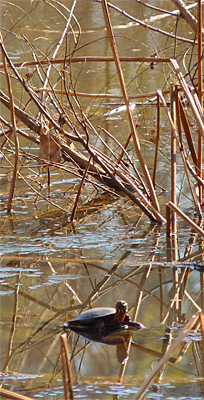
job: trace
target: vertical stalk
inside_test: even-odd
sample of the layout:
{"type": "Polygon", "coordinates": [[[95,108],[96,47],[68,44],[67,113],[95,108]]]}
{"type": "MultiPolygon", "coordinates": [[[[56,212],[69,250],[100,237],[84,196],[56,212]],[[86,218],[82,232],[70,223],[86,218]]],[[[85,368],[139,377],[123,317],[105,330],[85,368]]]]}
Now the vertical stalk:
{"type": "Polygon", "coordinates": [[[189,125],[184,109],[183,105],[179,97],[178,96],[179,105],[179,109],[180,119],[182,123],[186,138],[189,148],[193,162],[196,167],[196,172],[197,170],[198,160],[195,147],[194,144],[192,135],[190,129],[189,125]]]}
{"type": "Polygon", "coordinates": [[[7,211],[9,214],[12,210],[12,207],[14,192],[18,169],[19,151],[19,146],[17,130],[16,122],[14,105],[12,89],[7,67],[7,61],[5,55],[5,50],[3,42],[3,38],[0,31],[0,41],[2,57],[4,68],[6,78],[7,82],[9,95],[10,103],[10,109],[12,125],[14,137],[15,149],[15,156],[14,160],[13,173],[10,190],[7,206],[7,211]]]}
{"type": "MultiPolygon", "coordinates": [[[[177,170],[176,165],[176,141],[177,141],[175,128],[174,130],[172,127],[171,132],[171,201],[176,205],[177,200],[176,199],[176,174],[177,170]]],[[[173,294],[175,297],[175,301],[173,305],[174,316],[174,320],[176,320],[179,306],[178,297],[178,269],[175,267],[173,267],[173,294]]],[[[172,258],[173,256],[173,261],[177,260],[177,234],[176,236],[177,228],[177,219],[175,211],[171,210],[171,222],[173,235],[172,239],[173,245],[173,251],[172,258]]],[[[175,90],[175,85],[171,83],[170,87],[171,105],[171,117],[175,127],[176,125],[176,113],[175,90]]]]}
{"type": "MultiPolygon", "coordinates": [[[[148,168],[143,159],[141,154],[140,147],[139,139],[137,133],[136,127],[131,109],[130,108],[129,100],[123,74],[121,67],[116,44],[111,23],[107,4],[107,0],[102,0],[101,2],[108,35],[115,62],[116,67],[123,95],[127,111],[129,122],[131,129],[135,148],[141,167],[145,176],[150,193],[151,200],[154,208],[158,211],[160,210],[159,204],[156,195],[148,168]]],[[[161,219],[157,219],[160,221],[161,223],[161,219]]]]}
{"type": "MultiPolygon", "coordinates": [[[[197,26],[198,46],[198,96],[201,106],[202,108],[203,106],[203,89],[202,68],[202,7],[201,0],[198,0],[198,22],[197,26]]],[[[198,170],[197,172],[199,177],[202,177],[202,146],[203,140],[202,135],[200,129],[198,129],[198,170]]],[[[202,313],[204,310],[204,279],[203,274],[200,274],[201,296],[201,305],[202,313]]],[[[198,187],[199,189],[199,198],[201,204],[202,202],[202,186],[200,183],[198,187]]],[[[204,370],[204,357],[202,352],[202,364],[204,370]]]]}
{"type": "Polygon", "coordinates": [[[64,374],[63,372],[63,378],[64,390],[65,400],[67,400],[67,396],[69,392],[69,399],[72,400],[73,400],[73,393],[72,380],[71,367],[69,358],[68,349],[67,335],[64,332],[61,336],[61,346],[62,364],[66,371],[64,374]],[[68,379],[67,386],[66,386],[66,372],[68,379]]]}
{"type": "MultiPolygon", "coordinates": [[[[202,70],[202,7],[201,0],[198,0],[198,22],[197,26],[198,46],[198,97],[201,105],[203,105],[203,91],[202,70]]],[[[203,141],[200,129],[198,129],[198,174],[201,178],[202,174],[202,143],[203,141]]],[[[199,198],[201,204],[202,202],[202,187],[203,186],[199,185],[199,198]]]]}
{"type": "Polygon", "coordinates": [[[159,144],[160,130],[160,99],[158,93],[157,95],[157,134],[156,141],[155,154],[154,165],[152,179],[154,187],[155,187],[156,177],[157,160],[159,144]]]}
{"type": "Polygon", "coordinates": [[[89,160],[87,164],[81,181],[79,187],[78,192],[76,197],[74,206],[71,214],[70,220],[72,223],[75,215],[76,210],[80,195],[85,179],[90,165],[92,156],[90,154],[89,160]]]}
{"type": "Polygon", "coordinates": [[[8,346],[5,364],[3,368],[3,370],[6,374],[8,372],[9,368],[9,362],[12,355],[13,345],[14,338],[16,329],[17,320],[18,304],[19,296],[20,278],[21,275],[19,275],[17,280],[15,289],[14,294],[13,314],[13,315],[10,333],[8,346]]]}
{"type": "Polygon", "coordinates": [[[161,266],[158,266],[159,280],[159,291],[160,307],[160,323],[162,322],[163,316],[163,283],[162,274],[162,270],[161,266]]]}
{"type": "MultiPolygon", "coordinates": [[[[176,137],[175,130],[171,128],[171,200],[176,206],[176,137]]],[[[175,127],[175,87],[172,83],[170,87],[171,105],[171,114],[172,120],[175,127]]],[[[176,229],[176,213],[173,211],[171,211],[171,216],[172,232],[175,233],[176,229]]]]}
{"type": "MultiPolygon", "coordinates": [[[[200,312],[200,323],[201,327],[202,343],[202,376],[204,376],[204,321],[203,312],[200,312]]],[[[203,384],[202,387],[203,389],[203,384]]]]}
{"type": "MultiPolygon", "coordinates": [[[[177,128],[178,132],[179,144],[180,155],[181,155],[184,167],[185,172],[188,182],[191,193],[195,206],[195,208],[200,222],[202,219],[202,213],[201,208],[196,195],[193,183],[192,182],[189,173],[186,160],[185,149],[182,136],[181,125],[181,117],[180,110],[182,110],[183,109],[179,106],[182,104],[179,98],[178,93],[178,87],[176,84],[175,90],[176,110],[177,128]]],[[[194,146],[191,146],[192,150],[193,150],[194,146]]]]}
{"type": "Polygon", "coordinates": [[[171,229],[170,214],[170,209],[168,205],[166,205],[166,222],[167,220],[166,225],[166,233],[167,237],[170,237],[171,235],[171,229]]]}

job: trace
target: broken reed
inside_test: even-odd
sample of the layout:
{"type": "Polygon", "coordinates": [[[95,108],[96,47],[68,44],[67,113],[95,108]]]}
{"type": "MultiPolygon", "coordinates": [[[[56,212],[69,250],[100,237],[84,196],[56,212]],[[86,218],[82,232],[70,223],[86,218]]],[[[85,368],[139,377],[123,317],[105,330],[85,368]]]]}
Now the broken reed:
{"type": "Polygon", "coordinates": [[[73,394],[72,379],[70,362],[69,358],[68,345],[67,337],[66,333],[62,333],[61,336],[61,350],[62,370],[63,381],[64,395],[64,400],[69,400],[67,399],[73,400],[73,394]],[[69,397],[68,395],[69,392],[69,397]]]}

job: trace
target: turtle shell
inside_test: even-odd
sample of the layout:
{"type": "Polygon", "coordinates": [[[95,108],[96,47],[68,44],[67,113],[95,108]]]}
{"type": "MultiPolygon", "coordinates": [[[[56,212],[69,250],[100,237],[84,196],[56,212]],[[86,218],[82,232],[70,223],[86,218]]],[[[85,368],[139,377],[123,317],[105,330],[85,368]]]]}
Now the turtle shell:
{"type": "Polygon", "coordinates": [[[64,328],[74,329],[75,328],[86,328],[91,326],[100,328],[100,325],[104,323],[105,324],[111,324],[111,322],[113,322],[115,314],[116,314],[116,310],[115,308],[107,307],[100,307],[96,308],[90,309],[82,313],[74,319],[71,320],[64,324],[64,328]]]}

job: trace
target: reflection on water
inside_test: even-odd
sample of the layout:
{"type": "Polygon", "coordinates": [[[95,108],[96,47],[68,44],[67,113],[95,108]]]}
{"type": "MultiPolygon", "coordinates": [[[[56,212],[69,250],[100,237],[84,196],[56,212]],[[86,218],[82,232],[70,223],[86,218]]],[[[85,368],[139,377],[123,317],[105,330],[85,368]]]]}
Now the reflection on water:
{"type": "MultiPolygon", "coordinates": [[[[75,398],[103,399],[122,398],[133,399],[147,375],[177,337],[188,319],[203,306],[203,276],[197,263],[203,256],[203,242],[187,224],[179,220],[177,235],[167,239],[165,226],[152,224],[136,205],[122,194],[86,181],[79,202],[74,222],[69,222],[82,173],[65,161],[60,169],[51,167],[51,184],[49,192],[47,185],[47,171],[39,170],[37,165],[38,145],[20,136],[20,155],[21,167],[15,191],[14,212],[11,217],[6,214],[8,195],[10,189],[12,152],[9,143],[6,152],[6,160],[2,155],[0,183],[1,250],[0,293],[1,315],[0,333],[1,381],[3,387],[21,392],[32,397],[62,398],[63,394],[60,354],[60,336],[65,322],[74,318],[87,309],[95,307],[114,307],[117,300],[122,298],[129,302],[129,315],[146,326],[144,330],[125,335],[105,335],[104,341],[90,335],[85,338],[67,331],[75,398]],[[127,362],[122,385],[117,384],[122,361],[127,362]],[[45,197],[41,197],[26,184],[24,178],[45,197]],[[130,337],[133,341],[127,358],[127,349],[130,337]],[[122,347],[116,349],[115,342],[122,339],[122,347]]],[[[50,57],[61,36],[69,14],[66,7],[72,8],[72,1],[48,2],[15,0],[11,3],[2,3],[2,29],[6,48],[14,63],[33,60],[32,49],[28,42],[35,46],[37,57],[50,57]]],[[[201,399],[203,395],[203,372],[202,337],[199,324],[186,338],[170,359],[149,393],[149,397],[171,399],[180,397],[201,399]]],[[[78,97],[83,111],[96,129],[100,126],[100,134],[104,144],[91,133],[90,140],[97,149],[109,155],[109,147],[120,155],[117,143],[105,134],[104,128],[121,143],[126,144],[130,132],[123,100],[118,98],[78,97]]],[[[161,50],[165,56],[174,57],[174,40],[156,33],[152,34],[112,8],[110,12],[119,53],[123,56],[149,57],[161,50]]],[[[111,56],[111,50],[107,37],[100,3],[84,0],[77,2],[75,12],[81,27],[81,33],[75,56],[111,56]]],[[[72,63],[67,79],[73,79],[74,89],[79,93],[102,93],[122,95],[114,64],[109,62],[72,63]]],[[[169,81],[175,80],[165,65],[159,64],[152,69],[145,63],[125,62],[122,66],[129,95],[154,92],[158,89],[169,87],[169,81]]],[[[131,100],[133,115],[137,125],[144,159],[152,173],[154,160],[157,126],[155,101],[153,106],[148,99],[131,100]]],[[[158,155],[157,188],[162,216],[166,213],[165,204],[170,198],[170,127],[163,109],[161,109],[160,151],[158,155]]],[[[194,209],[178,154],[177,189],[182,205],[193,219],[194,209]]],[[[155,11],[144,7],[132,0],[127,2],[119,0],[115,4],[136,18],[146,19],[149,23],[155,11]]],[[[35,66],[19,68],[20,73],[34,87],[43,86],[35,66]]],[[[181,66],[185,73],[185,64],[191,63],[190,43],[179,42],[177,48],[178,62],[185,56],[185,61],[181,66]]],[[[67,34],[66,41],[70,54],[75,47],[79,35],[76,21],[72,21],[72,33],[67,34]]],[[[29,100],[18,83],[12,78],[15,102],[25,104],[29,100]]],[[[155,22],[160,29],[170,31],[173,23],[170,17],[165,16],[155,22]]],[[[194,34],[190,32],[184,21],[179,21],[178,34],[194,40],[194,34]]],[[[128,155],[135,165],[139,165],[131,138],[128,149],[128,155]]],[[[53,86],[60,90],[58,64],[51,78],[53,86]]],[[[193,136],[197,135],[194,119],[187,108],[193,136]]],[[[27,105],[27,112],[37,116],[37,110],[32,102],[27,105]]],[[[2,105],[2,116],[10,121],[10,113],[2,105]]],[[[174,8],[173,2],[167,0],[164,7],[170,10],[174,8]]],[[[7,93],[6,79],[1,79],[1,89],[7,93]]],[[[57,56],[64,57],[65,49],[64,44],[57,56]]],[[[64,98],[64,107],[70,112],[69,106],[64,98]]],[[[48,101],[48,106],[55,112],[54,106],[48,101]]],[[[156,6],[160,6],[159,1],[151,1],[156,6]]],[[[129,171],[135,172],[130,164],[129,171]]]]}

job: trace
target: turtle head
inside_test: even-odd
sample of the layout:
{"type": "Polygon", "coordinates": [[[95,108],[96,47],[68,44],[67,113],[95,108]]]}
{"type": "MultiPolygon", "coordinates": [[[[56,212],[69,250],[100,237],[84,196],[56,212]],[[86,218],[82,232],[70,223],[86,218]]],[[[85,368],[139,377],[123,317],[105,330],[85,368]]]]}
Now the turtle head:
{"type": "Polygon", "coordinates": [[[119,324],[122,323],[125,318],[126,314],[128,311],[128,305],[126,301],[122,300],[121,300],[117,302],[115,307],[116,309],[115,322],[119,324]]]}

